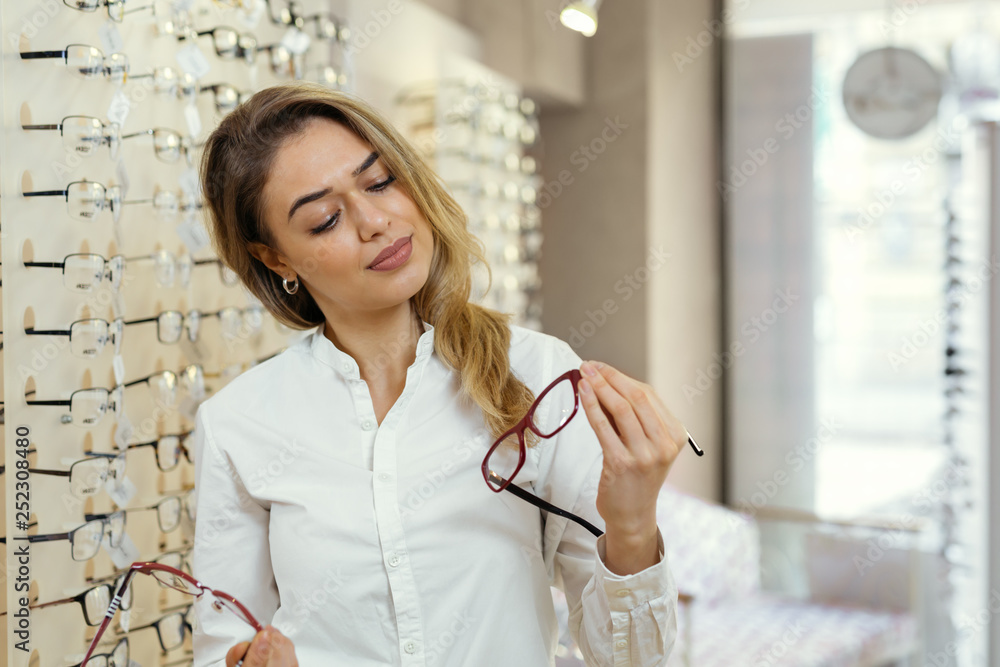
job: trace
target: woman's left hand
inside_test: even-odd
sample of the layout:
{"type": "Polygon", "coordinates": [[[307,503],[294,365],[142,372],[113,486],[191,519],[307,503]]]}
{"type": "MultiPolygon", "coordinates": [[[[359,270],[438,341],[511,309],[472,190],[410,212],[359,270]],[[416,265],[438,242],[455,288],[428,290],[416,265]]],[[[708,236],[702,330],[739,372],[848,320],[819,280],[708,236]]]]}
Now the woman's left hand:
{"type": "Polygon", "coordinates": [[[673,416],[650,386],[627,376],[609,365],[589,361],[581,365],[580,397],[589,421],[603,447],[604,461],[597,499],[597,508],[606,525],[606,567],[617,574],[632,574],[658,562],[656,511],[657,498],[672,464],[687,441],[687,432],[677,418],[673,416]]]}

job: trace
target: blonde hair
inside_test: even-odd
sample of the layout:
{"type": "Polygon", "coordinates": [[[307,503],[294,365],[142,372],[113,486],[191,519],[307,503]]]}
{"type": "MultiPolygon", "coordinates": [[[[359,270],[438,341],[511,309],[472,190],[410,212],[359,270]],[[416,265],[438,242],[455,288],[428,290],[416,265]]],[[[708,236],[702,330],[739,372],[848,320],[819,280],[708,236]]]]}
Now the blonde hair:
{"type": "Polygon", "coordinates": [[[470,302],[473,262],[481,262],[488,270],[481,241],[469,231],[467,217],[436,174],[402,135],[370,105],[353,95],[304,81],[262,89],[226,116],[208,138],[201,161],[200,172],[213,245],[220,258],[274,317],[291,328],[306,329],[325,323],[325,316],[305,288],[290,296],[283,290],[280,277],[249,252],[256,242],[273,247],[273,238],[263,218],[262,194],[278,149],[314,117],[328,118],[347,127],[373,148],[431,225],[434,248],[428,280],[410,302],[417,315],[435,327],[434,350],[446,364],[460,374],[463,393],[482,409],[487,426],[496,438],[515,424],[528,410],[535,396],[512,371],[509,364],[510,316],[470,302]]]}

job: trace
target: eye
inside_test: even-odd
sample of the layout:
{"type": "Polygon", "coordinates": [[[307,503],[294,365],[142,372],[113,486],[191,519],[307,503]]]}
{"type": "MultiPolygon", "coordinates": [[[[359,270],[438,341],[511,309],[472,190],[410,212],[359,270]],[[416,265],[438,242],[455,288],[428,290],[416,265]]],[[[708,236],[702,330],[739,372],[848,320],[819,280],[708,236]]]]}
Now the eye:
{"type": "Polygon", "coordinates": [[[310,230],[310,235],[317,235],[335,226],[339,215],[339,210],[338,213],[332,216],[326,220],[320,225],[310,230]]]}
{"type": "Polygon", "coordinates": [[[390,175],[385,179],[372,185],[368,189],[372,191],[381,191],[385,189],[392,183],[396,180],[396,177],[390,175]]]}

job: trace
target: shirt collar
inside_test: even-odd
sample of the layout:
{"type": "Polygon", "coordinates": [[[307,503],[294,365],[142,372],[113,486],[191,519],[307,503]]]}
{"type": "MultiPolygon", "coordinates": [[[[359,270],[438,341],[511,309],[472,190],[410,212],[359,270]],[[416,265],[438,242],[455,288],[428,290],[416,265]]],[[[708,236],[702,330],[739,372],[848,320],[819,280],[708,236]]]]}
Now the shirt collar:
{"type": "MultiPolygon", "coordinates": [[[[310,350],[314,357],[321,362],[333,368],[346,377],[352,379],[360,379],[360,372],[358,364],[352,356],[340,349],[329,339],[324,334],[325,323],[317,326],[310,335],[310,350]]],[[[433,353],[434,346],[433,342],[434,332],[434,327],[427,322],[422,320],[424,331],[418,339],[416,350],[416,361],[429,356],[433,353]]]]}

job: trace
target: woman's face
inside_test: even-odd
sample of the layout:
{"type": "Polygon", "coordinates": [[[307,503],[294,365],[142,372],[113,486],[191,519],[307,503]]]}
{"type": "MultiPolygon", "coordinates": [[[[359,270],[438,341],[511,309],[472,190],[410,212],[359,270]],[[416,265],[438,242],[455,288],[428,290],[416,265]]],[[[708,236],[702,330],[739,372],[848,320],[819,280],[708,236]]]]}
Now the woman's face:
{"type": "Polygon", "coordinates": [[[366,143],[341,123],[319,117],[309,120],[301,133],[288,140],[277,152],[263,195],[263,212],[276,248],[255,247],[254,254],[284,278],[298,277],[328,318],[348,319],[362,311],[378,311],[398,306],[417,293],[428,279],[433,249],[431,226],[407,193],[366,143]],[[398,249],[386,262],[375,260],[395,244],[398,249]]]}

